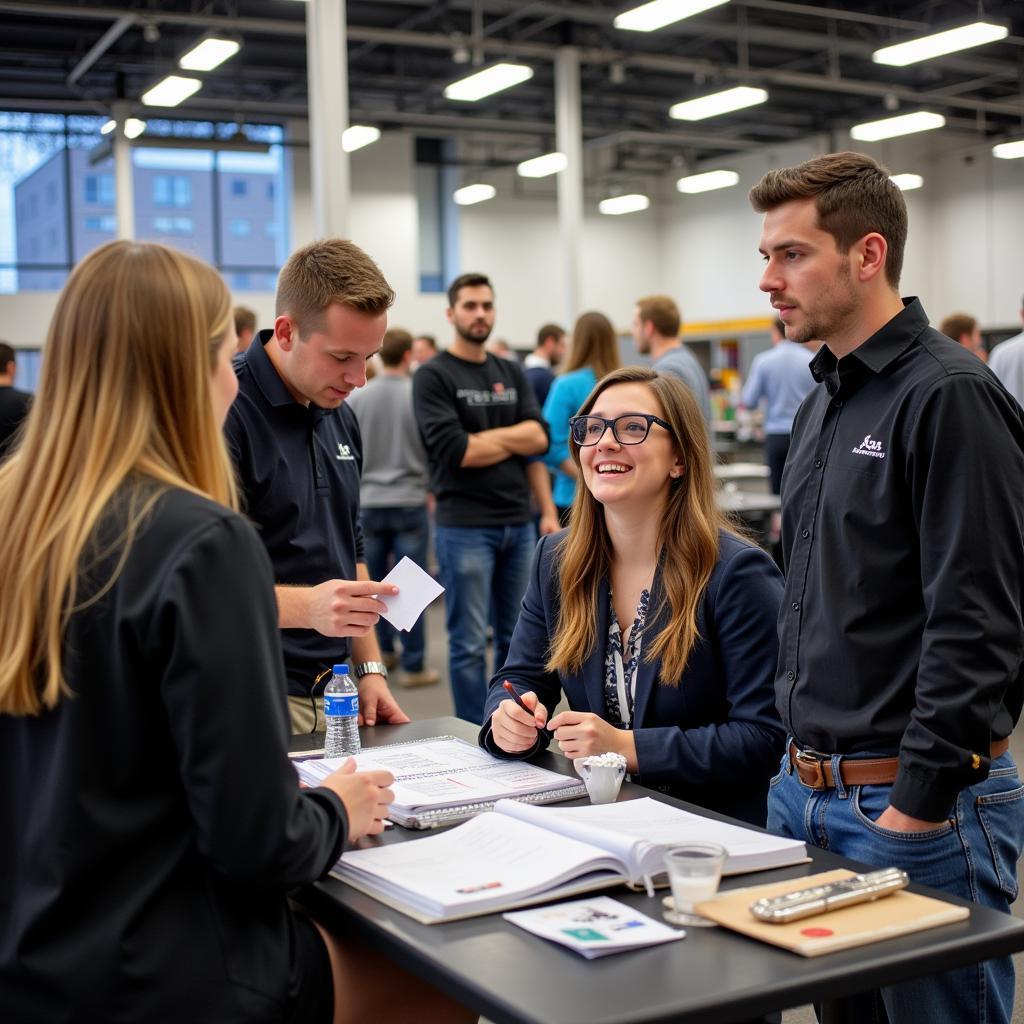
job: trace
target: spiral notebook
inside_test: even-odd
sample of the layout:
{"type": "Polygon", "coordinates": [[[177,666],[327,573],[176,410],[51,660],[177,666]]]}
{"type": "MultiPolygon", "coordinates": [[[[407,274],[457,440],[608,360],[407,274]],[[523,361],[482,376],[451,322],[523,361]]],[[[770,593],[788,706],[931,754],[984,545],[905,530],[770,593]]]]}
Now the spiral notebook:
{"type": "MultiPolygon", "coordinates": [[[[368,748],[356,756],[357,770],[387,770],[396,778],[392,788],[396,798],[388,813],[391,820],[407,828],[428,829],[459,822],[493,809],[496,800],[508,799],[529,803],[550,803],[586,796],[586,788],[580,781],[523,761],[502,760],[473,744],[452,735],[403,743],[368,748]]],[[[301,781],[314,787],[343,763],[345,758],[315,758],[294,759],[301,781]]]]}

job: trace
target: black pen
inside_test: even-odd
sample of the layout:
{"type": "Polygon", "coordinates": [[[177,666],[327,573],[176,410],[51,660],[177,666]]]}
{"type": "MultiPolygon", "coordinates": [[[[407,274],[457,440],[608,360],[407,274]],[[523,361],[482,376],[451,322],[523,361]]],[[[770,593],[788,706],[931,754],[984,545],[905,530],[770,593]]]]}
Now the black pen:
{"type": "MultiPolygon", "coordinates": [[[[506,679],[502,684],[504,688],[519,707],[535,718],[535,712],[526,706],[522,699],[511,683],[506,679]]],[[[537,726],[535,721],[536,728],[541,729],[541,726],[537,726]]]]}

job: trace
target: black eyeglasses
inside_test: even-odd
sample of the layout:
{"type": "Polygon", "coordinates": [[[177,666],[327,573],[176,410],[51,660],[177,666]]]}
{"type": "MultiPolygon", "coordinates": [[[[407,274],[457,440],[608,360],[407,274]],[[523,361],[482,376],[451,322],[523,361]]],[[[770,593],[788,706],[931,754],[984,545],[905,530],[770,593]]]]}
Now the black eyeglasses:
{"type": "Polygon", "coordinates": [[[615,440],[622,445],[630,445],[642,443],[648,435],[651,425],[655,423],[671,432],[672,428],[667,422],[655,415],[635,413],[622,415],[612,419],[590,415],[583,415],[570,418],[569,424],[573,440],[580,447],[592,446],[598,443],[608,428],[611,428],[615,440]]]}

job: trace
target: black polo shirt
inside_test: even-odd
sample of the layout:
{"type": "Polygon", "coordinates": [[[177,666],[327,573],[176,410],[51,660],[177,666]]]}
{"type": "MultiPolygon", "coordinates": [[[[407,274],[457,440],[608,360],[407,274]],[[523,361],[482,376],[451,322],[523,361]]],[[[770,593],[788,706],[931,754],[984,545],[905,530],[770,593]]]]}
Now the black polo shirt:
{"type": "MultiPolygon", "coordinates": [[[[356,580],[356,563],[364,561],[363,540],[359,522],[359,489],[362,460],[361,440],[356,418],[345,403],[333,410],[299,404],[291,395],[264,349],[273,331],[262,331],[252,345],[234,360],[240,391],[226,419],[225,435],[236,466],[245,511],[255,523],[273,565],[275,584],[312,586],[330,579],[356,580]]],[[[314,679],[321,669],[350,656],[350,638],[326,637],[314,630],[286,629],[280,631],[290,694],[309,695],[314,679]]]]}
{"type": "Polygon", "coordinates": [[[799,745],[827,753],[869,752],[900,755],[900,770],[889,800],[898,810],[932,822],[946,818],[959,790],[986,777],[990,741],[1010,735],[1022,706],[1022,582],[1024,578],[1024,427],[1021,409],[976,356],[931,328],[919,300],[909,299],[903,312],[839,362],[825,346],[810,365],[818,386],[797,412],[782,488],[783,542],[788,579],[781,614],[777,704],[782,720],[799,745]]]}

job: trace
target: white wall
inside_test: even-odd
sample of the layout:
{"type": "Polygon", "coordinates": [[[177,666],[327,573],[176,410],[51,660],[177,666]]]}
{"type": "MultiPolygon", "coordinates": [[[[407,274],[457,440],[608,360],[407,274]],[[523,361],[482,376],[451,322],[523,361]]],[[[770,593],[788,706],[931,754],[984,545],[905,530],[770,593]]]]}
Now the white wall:
{"type": "MultiPolygon", "coordinates": [[[[676,297],[689,321],[769,315],[766,298],[758,291],[760,217],[751,211],[745,194],[763,172],[850,143],[817,136],[797,144],[769,148],[723,161],[742,175],[739,187],[687,198],[674,191],[674,176],[663,181],[650,211],[622,217],[602,217],[588,201],[583,231],[582,307],[604,311],[621,330],[627,329],[634,299],[645,292],[664,291],[676,297]]],[[[925,188],[907,194],[910,228],[902,291],[920,295],[934,323],[955,309],[976,315],[984,327],[1013,327],[1024,285],[1024,161],[993,160],[987,144],[945,130],[863,147],[896,171],[914,171],[925,176],[925,188]]],[[[550,182],[532,189],[532,195],[516,195],[510,183],[499,179],[498,199],[461,210],[461,270],[480,269],[495,280],[498,302],[497,334],[525,347],[542,321],[564,319],[556,205],[550,182]]],[[[352,154],[352,238],[376,259],[399,296],[390,321],[416,332],[429,331],[446,343],[451,333],[444,317],[445,297],[418,293],[417,226],[412,135],[388,131],[378,143],[352,154]]],[[[56,298],[53,293],[0,294],[0,336],[19,345],[40,345],[56,298]]],[[[313,235],[307,151],[293,150],[292,245],[305,244],[313,235]]],[[[256,309],[265,324],[272,315],[272,295],[238,294],[237,300],[256,309]]]]}
{"type": "MultiPolygon", "coordinates": [[[[570,328],[566,315],[556,200],[552,198],[499,198],[461,210],[461,252],[463,269],[485,272],[495,284],[497,312],[495,335],[507,339],[517,348],[531,348],[538,327],[551,320],[570,328]]],[[[628,331],[635,299],[663,287],[663,271],[660,258],[659,229],[660,210],[653,208],[632,216],[608,217],[587,209],[582,230],[581,275],[581,311],[593,309],[604,312],[621,331],[628,331]]]]}

